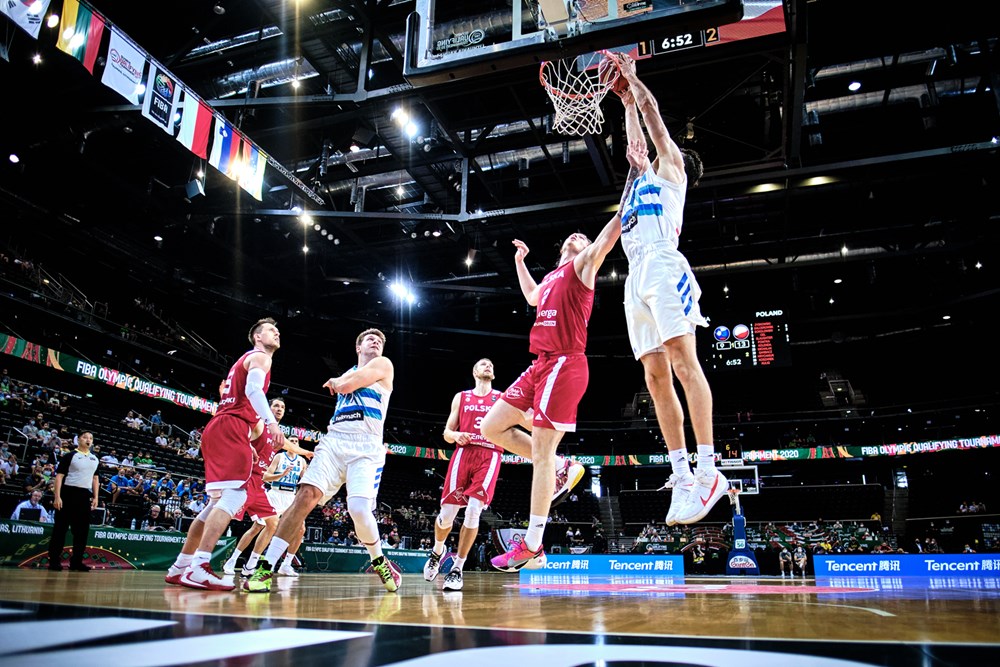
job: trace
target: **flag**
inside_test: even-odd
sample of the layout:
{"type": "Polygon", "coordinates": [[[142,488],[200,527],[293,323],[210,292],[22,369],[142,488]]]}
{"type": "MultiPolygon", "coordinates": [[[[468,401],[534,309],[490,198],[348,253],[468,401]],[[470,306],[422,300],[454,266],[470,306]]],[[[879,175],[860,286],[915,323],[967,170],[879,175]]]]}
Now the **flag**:
{"type": "Polygon", "coordinates": [[[31,35],[34,40],[38,38],[42,20],[46,13],[51,0],[0,0],[0,13],[6,15],[17,25],[31,35]]]}
{"type": "Polygon", "coordinates": [[[212,149],[208,159],[210,164],[233,180],[233,170],[239,160],[241,147],[244,138],[228,121],[216,115],[214,125],[212,149]]]}
{"type": "Polygon", "coordinates": [[[177,111],[181,88],[175,78],[155,62],[151,62],[145,88],[145,92],[143,100],[142,114],[167,133],[173,134],[174,126],[174,117],[177,111]]]}
{"type": "Polygon", "coordinates": [[[203,159],[207,158],[208,144],[211,132],[213,114],[210,107],[204,102],[185,89],[184,104],[182,111],[181,125],[177,140],[195,154],[203,159]]]}
{"type": "Polygon", "coordinates": [[[121,33],[116,26],[111,26],[110,31],[110,39],[107,62],[102,77],[102,83],[119,93],[133,104],[138,105],[140,92],[139,88],[146,62],[146,55],[121,33]]]}
{"type": "Polygon", "coordinates": [[[95,13],[87,5],[82,5],[76,0],[64,0],[63,11],[60,21],[59,30],[59,36],[56,47],[77,59],[92,73],[98,53],[105,24],[103,17],[95,13]]]}
{"type": "Polygon", "coordinates": [[[242,168],[239,175],[239,185],[257,200],[262,202],[262,193],[263,179],[267,161],[267,154],[248,141],[244,145],[244,153],[242,163],[242,168]]]}

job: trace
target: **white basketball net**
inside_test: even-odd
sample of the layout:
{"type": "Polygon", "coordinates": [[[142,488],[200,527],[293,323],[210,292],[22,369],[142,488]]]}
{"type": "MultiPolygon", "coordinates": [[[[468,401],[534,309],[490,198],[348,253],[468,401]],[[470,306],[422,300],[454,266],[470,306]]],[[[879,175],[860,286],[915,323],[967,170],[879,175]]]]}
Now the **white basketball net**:
{"type": "Polygon", "coordinates": [[[558,133],[575,136],[581,136],[600,133],[604,119],[600,104],[605,96],[609,92],[619,73],[616,66],[606,82],[600,80],[600,67],[594,67],[588,70],[578,71],[577,64],[578,57],[551,61],[545,61],[541,64],[539,78],[555,108],[553,128],[558,133]]]}

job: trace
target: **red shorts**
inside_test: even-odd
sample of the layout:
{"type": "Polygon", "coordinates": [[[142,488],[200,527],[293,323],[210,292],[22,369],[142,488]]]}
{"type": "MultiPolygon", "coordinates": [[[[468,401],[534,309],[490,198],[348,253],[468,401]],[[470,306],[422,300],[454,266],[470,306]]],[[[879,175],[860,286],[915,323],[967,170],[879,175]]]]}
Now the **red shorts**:
{"type": "Polygon", "coordinates": [[[264,519],[278,515],[270,501],[263,486],[263,478],[253,474],[246,488],[247,492],[247,499],[241,509],[235,514],[233,518],[238,521],[243,519],[244,514],[248,515],[252,520],[258,523],[263,523],[264,519]]]}
{"type": "Polygon", "coordinates": [[[228,415],[220,415],[212,418],[203,431],[201,452],[205,463],[206,491],[228,488],[241,488],[246,485],[250,477],[254,455],[250,442],[251,425],[239,418],[228,415]]]}
{"type": "Polygon", "coordinates": [[[501,462],[501,450],[485,448],[475,444],[456,448],[450,461],[442,493],[441,505],[450,504],[464,506],[468,504],[468,498],[473,497],[478,498],[485,506],[489,506],[492,500],[501,462]]]}
{"type": "Polygon", "coordinates": [[[579,353],[566,355],[541,355],[532,364],[503,394],[502,400],[532,417],[533,426],[543,427],[565,432],[575,432],[578,405],[586,390],[589,379],[589,370],[586,354],[579,353]]]}

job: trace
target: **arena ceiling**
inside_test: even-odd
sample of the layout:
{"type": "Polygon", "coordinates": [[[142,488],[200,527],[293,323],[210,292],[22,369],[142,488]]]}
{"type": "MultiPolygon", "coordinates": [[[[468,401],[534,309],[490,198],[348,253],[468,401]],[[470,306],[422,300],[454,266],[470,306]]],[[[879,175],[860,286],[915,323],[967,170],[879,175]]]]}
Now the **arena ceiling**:
{"type": "MultiPolygon", "coordinates": [[[[513,273],[511,238],[528,241],[538,274],[556,260],[556,243],[576,229],[594,234],[610,216],[624,182],[623,119],[618,101],[608,100],[602,134],[570,139],[549,130],[552,109],[533,64],[424,86],[404,77],[405,25],[417,2],[409,0],[177,0],[167,3],[92,0],[92,6],[319,196],[318,200],[273,168],[266,174],[259,202],[150,122],[55,45],[57,31],[43,26],[37,43],[5,22],[7,61],[1,61],[0,148],[21,160],[0,165],[0,193],[10,244],[46,242],[50,262],[94,278],[99,290],[113,284],[198,313],[271,312],[280,316],[390,323],[433,334],[524,336],[530,322],[513,273]],[[400,279],[416,294],[413,305],[400,307],[387,288],[400,279]],[[393,121],[394,110],[405,109],[417,127],[412,138],[393,121]],[[204,195],[185,188],[204,169],[204,195]],[[291,209],[308,208],[314,221],[304,225],[291,209]]],[[[998,194],[998,18],[995,3],[837,0],[744,3],[748,12],[778,7],[786,31],[731,43],[666,53],[639,62],[639,75],[652,89],[676,141],[699,150],[707,167],[701,185],[689,192],[683,246],[705,289],[705,309],[784,308],[796,316],[800,342],[882,335],[915,327],[938,326],[945,311],[967,326],[996,303],[998,194]]],[[[439,22],[451,34],[510,16],[510,0],[465,1],[439,22]]],[[[616,310],[626,263],[616,248],[601,279],[600,299],[616,310]]],[[[624,326],[618,313],[592,334],[623,340],[624,326]]]]}

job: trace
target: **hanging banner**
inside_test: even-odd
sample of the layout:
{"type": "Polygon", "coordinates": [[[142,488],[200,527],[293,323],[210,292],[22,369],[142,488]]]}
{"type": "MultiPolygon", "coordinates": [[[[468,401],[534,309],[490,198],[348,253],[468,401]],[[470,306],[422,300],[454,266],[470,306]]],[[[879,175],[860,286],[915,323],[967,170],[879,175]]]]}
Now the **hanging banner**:
{"type": "Polygon", "coordinates": [[[181,88],[173,76],[155,62],[151,62],[147,78],[142,110],[142,115],[169,134],[173,135],[174,129],[174,117],[177,112],[181,88]]]}
{"type": "Polygon", "coordinates": [[[102,75],[102,83],[119,93],[132,104],[139,105],[140,86],[144,69],[147,61],[144,53],[133,45],[116,27],[112,26],[110,32],[110,41],[107,62],[102,75]]]}
{"type": "Polygon", "coordinates": [[[43,19],[47,12],[51,0],[0,0],[0,13],[9,17],[12,21],[35,39],[37,40],[43,19]]]}

